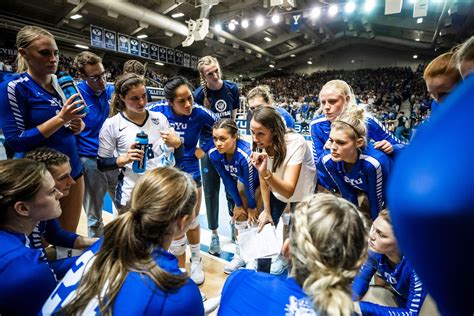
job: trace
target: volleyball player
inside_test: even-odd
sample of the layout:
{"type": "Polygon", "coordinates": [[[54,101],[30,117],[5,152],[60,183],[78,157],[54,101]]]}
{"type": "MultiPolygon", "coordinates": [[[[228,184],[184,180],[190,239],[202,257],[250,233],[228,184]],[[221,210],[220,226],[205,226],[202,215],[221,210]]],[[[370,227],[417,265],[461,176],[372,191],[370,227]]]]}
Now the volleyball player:
{"type": "Polygon", "coordinates": [[[187,173],[191,174],[198,187],[198,200],[195,211],[197,216],[191,224],[187,233],[176,240],[172,243],[170,251],[179,258],[180,267],[184,267],[185,263],[185,257],[186,235],[191,251],[191,278],[199,285],[204,282],[205,276],[202,270],[202,261],[200,253],[200,227],[197,218],[200,209],[202,192],[201,186],[202,186],[199,164],[199,160],[205,155],[212,145],[212,126],[219,119],[216,115],[204,107],[194,103],[191,84],[183,77],[178,76],[172,78],[165,83],[164,87],[164,91],[166,102],[158,102],[150,104],[148,108],[151,111],[162,113],[168,120],[176,132],[180,136],[183,146],[184,154],[180,157],[176,157],[176,166],[187,173]],[[200,147],[197,147],[201,133],[205,138],[201,137],[200,147]]]}
{"type": "MultiPolygon", "coordinates": [[[[235,221],[235,225],[237,232],[244,230],[248,227],[247,221],[256,225],[261,205],[261,196],[259,188],[258,172],[252,164],[251,156],[252,152],[249,144],[238,137],[238,128],[235,122],[229,118],[225,118],[220,120],[213,125],[213,133],[214,145],[209,152],[209,158],[222,179],[226,190],[232,197],[235,202],[235,206],[231,215],[235,221]]],[[[236,252],[231,262],[224,267],[224,272],[228,274],[245,265],[245,261],[240,256],[240,247],[237,242],[236,252]]]]}
{"type": "MultiPolygon", "coordinates": [[[[240,105],[240,94],[238,86],[233,82],[222,79],[222,72],[218,60],[211,56],[205,56],[198,60],[198,69],[200,76],[200,85],[194,92],[194,98],[195,102],[209,109],[220,118],[230,118],[235,119],[237,110],[240,105]]],[[[219,175],[210,161],[207,154],[201,160],[201,167],[203,187],[208,226],[212,233],[211,238],[211,243],[209,249],[209,253],[219,255],[221,251],[219,236],[217,232],[219,221],[219,203],[220,181],[219,175]]],[[[232,213],[235,204],[230,195],[226,190],[226,196],[229,213],[232,213]]],[[[231,230],[234,231],[234,225],[231,223],[231,230]]]]}
{"type": "Polygon", "coordinates": [[[173,239],[185,232],[194,218],[194,209],[197,199],[196,185],[188,174],[171,167],[160,167],[148,171],[138,180],[132,192],[130,202],[125,212],[106,226],[103,239],[96,243],[77,260],[75,265],[66,275],[43,306],[41,315],[49,315],[56,313],[63,315],[87,315],[91,314],[140,315],[205,315],[198,287],[191,281],[186,273],[180,270],[176,257],[167,251],[173,239]]]}

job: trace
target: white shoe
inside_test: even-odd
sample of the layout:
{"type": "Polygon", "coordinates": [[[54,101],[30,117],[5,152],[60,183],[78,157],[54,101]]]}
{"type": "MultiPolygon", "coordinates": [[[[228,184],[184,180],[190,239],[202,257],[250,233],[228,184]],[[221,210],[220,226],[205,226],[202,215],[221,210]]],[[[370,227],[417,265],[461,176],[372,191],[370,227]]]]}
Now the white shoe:
{"type": "Polygon", "coordinates": [[[257,262],[254,258],[254,260],[252,260],[246,263],[245,269],[253,270],[256,271],[257,269],[257,262]]]}
{"type": "Polygon", "coordinates": [[[191,279],[198,285],[200,285],[204,283],[205,276],[202,267],[202,258],[192,258],[191,261],[191,279]]]}
{"type": "Polygon", "coordinates": [[[242,267],[246,264],[244,260],[239,257],[241,256],[236,255],[235,254],[233,258],[224,268],[224,273],[229,274],[242,267]]]}
{"type": "Polygon", "coordinates": [[[275,261],[271,264],[271,269],[270,273],[274,275],[280,275],[284,273],[288,270],[288,261],[280,254],[279,254],[275,261]]]}

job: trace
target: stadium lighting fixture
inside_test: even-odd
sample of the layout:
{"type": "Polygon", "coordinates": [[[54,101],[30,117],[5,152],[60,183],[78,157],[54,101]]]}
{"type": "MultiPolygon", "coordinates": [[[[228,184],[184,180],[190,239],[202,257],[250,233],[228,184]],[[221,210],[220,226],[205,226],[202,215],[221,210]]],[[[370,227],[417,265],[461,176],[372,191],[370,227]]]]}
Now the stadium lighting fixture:
{"type": "Polygon", "coordinates": [[[423,18],[419,17],[421,18],[419,18],[416,20],[417,24],[421,24],[423,22],[423,18]]]}
{"type": "Polygon", "coordinates": [[[418,55],[413,55],[413,59],[417,59],[418,57],[418,55]]]}
{"type": "Polygon", "coordinates": [[[373,10],[376,4],[375,0],[366,0],[364,6],[364,10],[367,12],[369,12],[373,10]]]}
{"type": "Polygon", "coordinates": [[[175,12],[177,13],[174,13],[170,16],[173,18],[179,18],[184,16],[184,13],[180,12],[175,12]]]}
{"type": "Polygon", "coordinates": [[[222,27],[221,24],[217,23],[217,25],[216,23],[214,27],[217,31],[221,32],[219,31],[222,31],[222,27]]]}
{"type": "Polygon", "coordinates": [[[164,66],[164,64],[160,62],[155,62],[156,65],[160,66],[164,66]]]}
{"type": "Polygon", "coordinates": [[[354,12],[356,7],[355,3],[351,1],[351,2],[346,3],[345,8],[345,12],[348,14],[350,14],[354,12]]]}
{"type": "Polygon", "coordinates": [[[256,19],[256,25],[260,27],[261,26],[264,24],[264,20],[262,16],[258,16],[256,19]]]}
{"type": "Polygon", "coordinates": [[[246,18],[245,20],[243,20],[241,24],[244,29],[248,28],[249,24],[249,22],[246,18]]]}
{"type": "Polygon", "coordinates": [[[71,16],[70,19],[76,20],[82,18],[82,15],[78,14],[75,14],[71,16]]]}
{"type": "Polygon", "coordinates": [[[276,14],[274,15],[273,15],[271,19],[274,24],[278,24],[280,21],[280,16],[276,14]]]}
{"type": "Polygon", "coordinates": [[[314,19],[318,18],[320,16],[321,12],[321,8],[320,7],[316,7],[312,9],[311,14],[311,18],[314,19]]]}
{"type": "Polygon", "coordinates": [[[267,37],[265,37],[264,40],[268,42],[271,42],[272,41],[271,38],[267,37]]]}
{"type": "Polygon", "coordinates": [[[275,66],[272,64],[269,65],[270,68],[274,68],[275,66]]]}
{"type": "Polygon", "coordinates": [[[308,59],[307,64],[312,65],[312,61],[309,60],[308,59]]]}
{"type": "Polygon", "coordinates": [[[75,47],[77,47],[83,49],[89,49],[89,47],[84,45],[76,44],[75,43],[75,47]]]}
{"type": "Polygon", "coordinates": [[[149,36],[145,34],[141,34],[136,37],[139,39],[143,39],[148,37],[149,36]]]}
{"type": "Polygon", "coordinates": [[[236,25],[232,22],[231,21],[228,25],[228,29],[231,31],[234,31],[236,29],[236,25]]]}
{"type": "Polygon", "coordinates": [[[338,9],[337,5],[334,5],[334,4],[330,6],[328,11],[328,15],[331,17],[333,17],[338,13],[338,9]]]}
{"type": "Polygon", "coordinates": [[[290,57],[293,58],[297,55],[294,54],[291,54],[290,57]]]}

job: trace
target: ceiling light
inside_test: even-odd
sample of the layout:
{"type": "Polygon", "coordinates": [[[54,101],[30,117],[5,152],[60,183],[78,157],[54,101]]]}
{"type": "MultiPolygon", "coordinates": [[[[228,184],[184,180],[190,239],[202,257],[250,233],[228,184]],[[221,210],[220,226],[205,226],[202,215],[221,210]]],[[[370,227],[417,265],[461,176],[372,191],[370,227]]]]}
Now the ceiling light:
{"type": "Polygon", "coordinates": [[[280,21],[280,16],[275,14],[276,15],[273,15],[271,19],[274,24],[278,24],[280,21]]]}
{"type": "Polygon", "coordinates": [[[141,34],[136,37],[139,39],[143,39],[148,37],[149,36],[145,34],[141,34]]]}
{"type": "Polygon", "coordinates": [[[296,56],[295,54],[291,54],[290,57],[292,57],[292,58],[296,56]]]}
{"type": "Polygon", "coordinates": [[[417,59],[418,57],[418,55],[413,55],[413,59],[417,59]]]}
{"type": "Polygon", "coordinates": [[[353,13],[355,10],[356,6],[354,2],[348,2],[345,6],[345,12],[349,14],[353,13]]]}
{"type": "Polygon", "coordinates": [[[264,20],[262,16],[258,16],[256,19],[256,25],[258,26],[262,26],[264,24],[264,20]]]}
{"type": "Polygon", "coordinates": [[[243,77],[242,73],[241,75],[240,73],[239,77],[243,77]]]}
{"type": "Polygon", "coordinates": [[[306,61],[308,62],[306,63],[311,65],[312,63],[312,61],[308,60],[310,61],[306,61]]]}
{"type": "Polygon", "coordinates": [[[179,18],[184,16],[184,13],[180,12],[175,12],[177,13],[174,13],[170,16],[173,18],[179,18]]]}
{"type": "Polygon", "coordinates": [[[335,16],[338,12],[338,7],[336,5],[332,5],[329,7],[328,14],[331,17],[335,16]]]}
{"type": "Polygon", "coordinates": [[[216,25],[215,23],[214,29],[215,27],[216,31],[220,31],[218,32],[222,31],[222,27],[221,24],[217,23],[216,25]]]}
{"type": "Polygon", "coordinates": [[[164,66],[164,64],[160,62],[155,62],[156,65],[160,66],[164,66]]]}
{"type": "Polygon", "coordinates": [[[243,28],[248,28],[249,24],[248,20],[244,19],[246,20],[243,20],[241,24],[243,28]]]}
{"type": "Polygon", "coordinates": [[[271,38],[267,37],[265,37],[264,40],[268,42],[271,42],[272,41],[271,38]]]}
{"type": "Polygon", "coordinates": [[[75,14],[71,16],[71,17],[69,18],[74,20],[82,18],[82,15],[78,14],[75,14]]]}
{"type": "Polygon", "coordinates": [[[319,17],[321,13],[321,9],[318,7],[316,7],[312,9],[311,14],[311,18],[315,19],[319,17]]]}
{"type": "Polygon", "coordinates": [[[234,23],[233,24],[232,22],[228,24],[228,28],[230,31],[234,31],[236,27],[234,23]]]}
{"type": "Polygon", "coordinates": [[[76,44],[75,43],[75,47],[77,47],[83,49],[89,49],[89,47],[84,45],[76,44]]]}
{"type": "Polygon", "coordinates": [[[272,64],[269,65],[270,68],[274,68],[276,66],[272,64]]]}
{"type": "Polygon", "coordinates": [[[420,40],[420,38],[415,38],[415,41],[419,42],[420,40]]]}
{"type": "Polygon", "coordinates": [[[376,5],[375,0],[366,0],[364,6],[364,10],[367,12],[369,12],[373,10],[375,6],[376,5]]]}
{"type": "Polygon", "coordinates": [[[419,18],[416,20],[417,24],[421,24],[423,22],[423,18],[419,17],[421,18],[419,18]]]}

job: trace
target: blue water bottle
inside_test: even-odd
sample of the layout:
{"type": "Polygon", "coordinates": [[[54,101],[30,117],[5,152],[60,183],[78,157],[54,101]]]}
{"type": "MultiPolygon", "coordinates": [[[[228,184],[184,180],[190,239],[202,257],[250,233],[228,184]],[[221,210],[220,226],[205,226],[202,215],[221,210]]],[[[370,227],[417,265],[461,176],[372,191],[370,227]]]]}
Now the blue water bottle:
{"type": "Polygon", "coordinates": [[[143,159],[139,161],[134,161],[132,166],[132,170],[136,173],[141,173],[145,172],[146,168],[147,151],[148,147],[148,135],[144,132],[142,131],[136,135],[136,144],[135,148],[142,150],[144,152],[143,159]]]}
{"type": "MultiPolygon", "coordinates": [[[[66,72],[61,72],[57,74],[58,82],[58,83],[62,90],[67,100],[68,99],[73,95],[75,94],[79,94],[79,97],[74,98],[74,102],[79,100],[83,100],[82,101],[84,105],[85,103],[74,82],[72,77],[66,72]]],[[[83,110],[82,110],[77,114],[85,114],[89,112],[89,107],[88,109],[87,103],[83,110]]],[[[78,104],[79,107],[83,104],[78,104]]]]}

